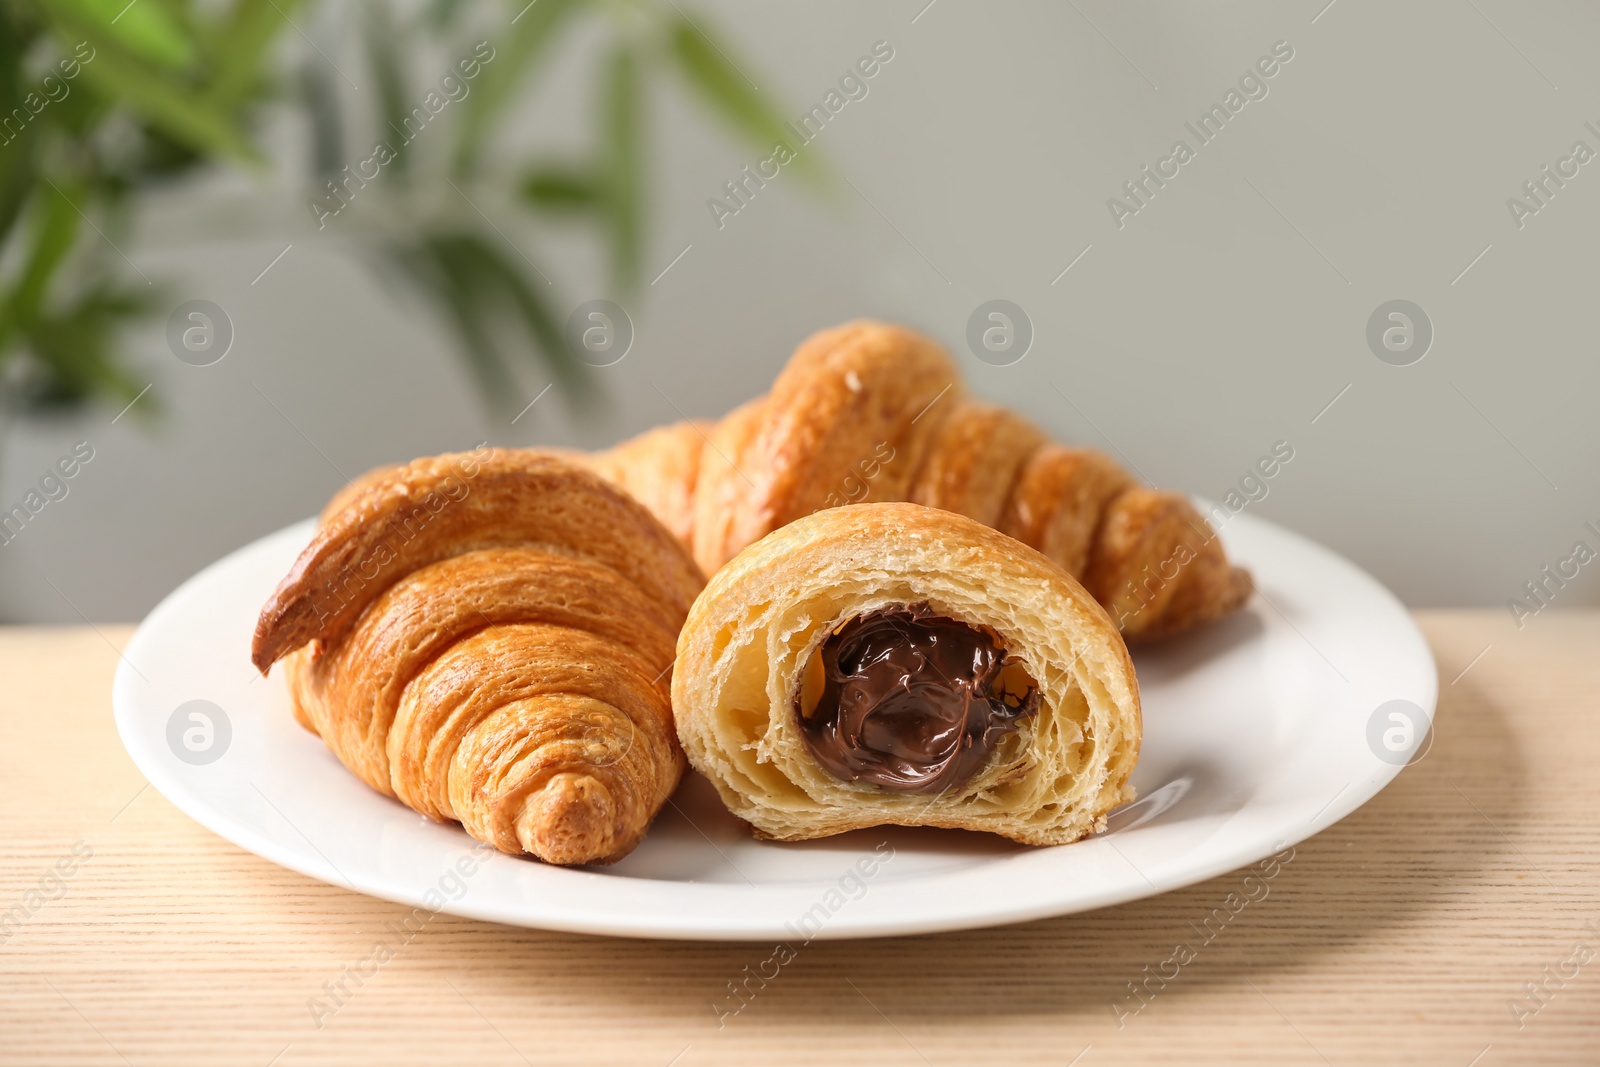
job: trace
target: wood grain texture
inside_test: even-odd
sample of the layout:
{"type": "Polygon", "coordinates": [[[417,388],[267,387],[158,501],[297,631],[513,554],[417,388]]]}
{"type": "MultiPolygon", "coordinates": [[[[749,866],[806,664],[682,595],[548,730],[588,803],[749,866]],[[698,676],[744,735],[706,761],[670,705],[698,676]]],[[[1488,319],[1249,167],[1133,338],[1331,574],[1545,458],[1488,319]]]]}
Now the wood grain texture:
{"type": "Polygon", "coordinates": [[[1507,1005],[1584,943],[1600,951],[1600,613],[1544,614],[1518,632],[1503,612],[1430,612],[1419,616],[1440,661],[1442,698],[1433,748],[1368,805],[1299,847],[1259,902],[1249,905],[1122,1029],[1110,1005],[1240,884],[1243,872],[1121,907],[1007,928],[898,940],[811,944],[720,1031],[711,1006],[743,968],[768,958],[771,946],[626,941],[516,929],[438,915],[359,986],[319,1029],[306,1005],[410,910],[314,882],[237,849],[182,816],[145,783],[118,744],[108,702],[116,654],[129,629],[0,630],[0,826],[0,915],[44,885],[50,894],[0,942],[0,1064],[307,1064],[362,1062],[508,1064],[962,1064],[1261,1063],[1595,1064],[1600,1044],[1600,954],[1518,1026],[1507,1005]],[[57,889],[45,874],[78,844],[93,851],[57,889]]]}

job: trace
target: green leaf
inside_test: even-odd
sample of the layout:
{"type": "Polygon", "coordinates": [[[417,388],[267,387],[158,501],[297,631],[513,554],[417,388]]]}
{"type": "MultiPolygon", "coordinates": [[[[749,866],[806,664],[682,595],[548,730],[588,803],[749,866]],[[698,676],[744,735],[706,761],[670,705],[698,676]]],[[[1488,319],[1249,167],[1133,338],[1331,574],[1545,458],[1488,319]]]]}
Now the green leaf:
{"type": "Polygon", "coordinates": [[[638,289],[644,221],[644,158],[641,87],[637,57],[631,48],[623,43],[612,54],[604,72],[603,110],[605,145],[605,184],[614,289],[620,294],[629,295],[638,289]]]}
{"type": "Polygon", "coordinates": [[[567,351],[561,329],[541,290],[544,283],[531,281],[521,268],[486,237],[471,232],[432,234],[413,244],[390,246],[379,262],[388,268],[398,267],[409,282],[440,305],[458,338],[469,369],[486,403],[499,413],[509,410],[523,394],[497,327],[518,324],[528,348],[537,353],[566,396],[586,406],[592,392],[586,368],[567,351]]]}
{"type": "Polygon", "coordinates": [[[35,222],[33,245],[8,298],[0,309],[0,351],[4,350],[13,333],[28,331],[39,318],[51,278],[71,248],[77,233],[80,216],[67,190],[56,190],[45,186],[35,201],[35,222]]]}
{"type": "Polygon", "coordinates": [[[471,251],[463,249],[458,239],[447,235],[426,238],[422,245],[435,264],[436,291],[442,299],[461,338],[470,368],[477,377],[481,392],[492,407],[503,411],[517,393],[516,379],[494,339],[491,329],[493,314],[489,293],[475,283],[478,273],[471,251]]]}
{"type": "MultiPolygon", "coordinates": [[[[397,34],[388,8],[380,3],[369,8],[370,27],[367,36],[369,59],[377,86],[380,116],[385,128],[385,138],[390,131],[402,134],[402,124],[407,116],[402,60],[397,34]]],[[[409,171],[410,153],[401,150],[394,160],[391,168],[397,175],[409,171]]]]}
{"type": "Polygon", "coordinates": [[[462,241],[474,249],[482,281],[494,284],[511,302],[512,307],[521,319],[535,348],[542,353],[548,366],[565,395],[585,407],[593,397],[592,382],[587,372],[587,366],[575,358],[567,347],[564,334],[552,310],[543,298],[541,285],[535,283],[505,254],[483,237],[468,235],[462,241]]]}
{"type": "Polygon", "coordinates": [[[264,79],[263,59],[269,46],[274,43],[288,24],[299,0],[236,0],[224,21],[214,28],[205,39],[205,57],[213,75],[205,93],[209,100],[224,111],[231,111],[246,100],[264,79]]]}
{"type": "Polygon", "coordinates": [[[548,165],[534,168],[524,178],[520,187],[522,196],[537,208],[556,214],[574,214],[593,210],[603,202],[604,194],[599,181],[588,168],[560,165],[548,165]]]}
{"type": "MultiPolygon", "coordinates": [[[[37,125],[31,122],[19,130],[0,128],[0,248],[8,238],[36,184],[37,125]]],[[[35,35],[22,27],[4,3],[0,3],[0,119],[11,116],[15,107],[21,106],[24,97],[22,60],[35,35]]]]}
{"type": "MultiPolygon", "coordinates": [[[[104,286],[92,289],[58,314],[46,316],[33,323],[24,338],[30,360],[25,364],[18,391],[30,409],[72,407],[96,396],[119,403],[131,402],[144,388],[117,364],[115,347],[120,329],[128,321],[149,311],[152,299],[144,295],[122,292],[104,286]]],[[[157,411],[150,398],[135,417],[149,417],[157,411]]]]}
{"type": "Polygon", "coordinates": [[[450,28],[453,24],[461,8],[460,0],[432,0],[423,15],[424,22],[432,31],[437,32],[450,28]]]}
{"type": "Polygon", "coordinates": [[[474,53],[481,67],[478,77],[471,81],[471,93],[460,103],[464,109],[453,167],[457,177],[470,173],[477,165],[490,129],[524,77],[537,69],[539,59],[571,16],[585,5],[585,0],[537,0],[524,8],[521,0],[513,0],[513,5],[520,10],[510,28],[508,39],[491,41],[487,59],[474,53]]]}
{"type": "Polygon", "coordinates": [[[193,63],[196,53],[194,43],[184,26],[171,15],[162,0],[65,0],[51,0],[43,7],[58,19],[69,20],[81,29],[91,31],[101,39],[115,42],[133,55],[170,70],[188,69],[193,63]]]}
{"type": "Polygon", "coordinates": [[[227,113],[181,84],[171,81],[111,47],[100,47],[91,62],[83,64],[82,75],[113,100],[127,106],[152,125],[178,141],[204,154],[222,156],[248,163],[258,163],[260,158],[255,149],[233,124],[227,113]]]}
{"type": "Polygon", "coordinates": [[[684,14],[672,19],[667,32],[669,52],[690,85],[711,108],[753,147],[762,152],[769,152],[781,142],[797,155],[788,166],[816,185],[825,184],[826,173],[814,152],[806,149],[784,125],[783,119],[770,108],[730,58],[727,47],[716,41],[684,14]]]}
{"type": "Polygon", "coordinates": [[[325,64],[312,60],[305,63],[298,72],[300,95],[309,114],[311,138],[311,165],[315,175],[322,179],[335,174],[344,166],[344,117],[337,83],[325,64]]]}

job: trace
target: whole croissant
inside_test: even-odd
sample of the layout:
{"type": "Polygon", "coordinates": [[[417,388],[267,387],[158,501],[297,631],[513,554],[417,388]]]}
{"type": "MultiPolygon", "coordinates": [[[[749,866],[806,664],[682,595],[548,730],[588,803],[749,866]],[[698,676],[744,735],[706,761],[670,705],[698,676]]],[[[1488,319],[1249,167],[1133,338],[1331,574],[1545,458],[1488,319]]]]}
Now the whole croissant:
{"type": "Polygon", "coordinates": [[[799,346],[768,395],[746,403],[712,426],[688,422],[657,429],[592,458],[594,468],[641,499],[690,546],[708,575],[756,540],[804,515],[849,502],[909,501],[960,513],[1012,536],[1056,561],[1105,607],[1128,639],[1150,639],[1180,632],[1236,610],[1250,597],[1249,573],[1230,565],[1211,527],[1183,495],[1144,487],[1102,453],[1052,444],[1039,430],[1012,411],[966,398],[956,362],[932,340],[902,328],[862,320],[817,333],[799,346]]]}
{"type": "Polygon", "coordinates": [[[676,636],[704,578],[679,540],[635,501],[590,472],[552,454],[484,449],[372,471],[334,497],[314,538],[260,613],[252,659],[262,672],[284,656],[296,715],[366,784],[437,820],[456,819],[474,836],[508,853],[528,853],[558,864],[610,863],[632,850],[679,781],[686,763],[675,736],[670,703],[670,676],[676,636]]]}

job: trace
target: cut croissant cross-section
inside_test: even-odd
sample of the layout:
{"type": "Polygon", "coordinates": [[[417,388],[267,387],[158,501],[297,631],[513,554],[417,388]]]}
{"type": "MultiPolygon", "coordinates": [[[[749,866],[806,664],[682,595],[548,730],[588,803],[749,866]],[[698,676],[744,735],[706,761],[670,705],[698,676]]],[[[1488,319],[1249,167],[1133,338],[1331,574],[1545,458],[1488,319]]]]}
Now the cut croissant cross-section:
{"type": "Polygon", "coordinates": [[[876,825],[922,825],[991,831],[1030,845],[1063,844],[1104,829],[1107,813],[1134,796],[1129,781],[1142,735],[1137,685],[1125,644],[1105,611],[1064,570],[1037,552],[963,515],[907,503],[871,503],[826,510],[795,521],[750,546],[710,579],[680,634],[673,693],[679,735],[692,766],[710,779],[730,809],[764,837],[798,841],[876,825]]]}

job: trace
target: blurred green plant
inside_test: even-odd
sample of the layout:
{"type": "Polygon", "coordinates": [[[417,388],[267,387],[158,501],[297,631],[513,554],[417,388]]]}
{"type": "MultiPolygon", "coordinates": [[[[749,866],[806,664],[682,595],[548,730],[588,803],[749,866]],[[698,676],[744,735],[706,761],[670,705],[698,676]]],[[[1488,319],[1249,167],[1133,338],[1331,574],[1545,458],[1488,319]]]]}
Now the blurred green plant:
{"type": "MultiPolygon", "coordinates": [[[[526,248],[514,245],[478,203],[576,222],[605,243],[612,296],[624,302],[638,294],[646,229],[649,99],[659,80],[675,78],[735,136],[764,152],[786,137],[780,119],[705,25],[671,0],[516,0],[495,9],[448,0],[356,6],[361,58],[355,72],[372,91],[351,97],[340,86],[350,80],[316,41],[320,4],[285,0],[0,0],[0,397],[11,410],[29,411],[103,401],[127,404],[141,389],[118,342],[122,327],[161,304],[165,294],[118,249],[142,194],[218,163],[243,167],[268,181],[268,162],[254,140],[266,106],[277,102],[305,110],[316,190],[349,189],[349,164],[396,137],[437,79],[417,78],[426,65],[470,54],[474,41],[487,41],[494,53],[452,109],[449,134],[393,153],[376,200],[382,227],[349,226],[375,268],[394,273],[427,297],[453,335],[486,402],[500,408],[515,402],[518,367],[538,362],[574,400],[593,396],[585,366],[565,349],[561,300],[526,248]],[[601,31],[590,144],[581,157],[504,158],[507,128],[534,96],[557,43],[587,19],[601,31]]],[[[809,154],[795,169],[815,184],[823,173],[809,154]]]]}

